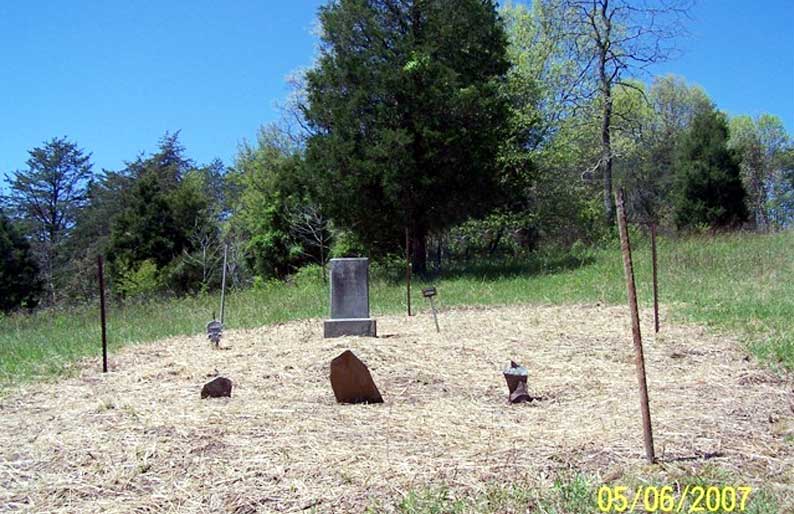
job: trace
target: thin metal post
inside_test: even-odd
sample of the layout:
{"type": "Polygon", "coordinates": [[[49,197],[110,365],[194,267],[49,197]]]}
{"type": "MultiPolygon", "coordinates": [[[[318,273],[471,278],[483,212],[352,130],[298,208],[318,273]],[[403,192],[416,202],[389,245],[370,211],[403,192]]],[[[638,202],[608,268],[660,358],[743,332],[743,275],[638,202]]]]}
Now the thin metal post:
{"type": "Polygon", "coordinates": [[[657,251],[656,238],[657,228],[655,223],[651,223],[651,235],[652,257],[653,294],[654,310],[654,321],[655,333],[658,333],[660,329],[658,295],[657,260],[657,251]]]}
{"type": "Polygon", "coordinates": [[[433,297],[429,297],[429,298],[433,315],[436,328],[438,333],[440,333],[440,330],[439,325],[437,320],[437,316],[436,309],[435,309],[433,297]]]}
{"type": "Polygon", "coordinates": [[[411,267],[410,244],[409,231],[407,226],[405,230],[406,252],[406,268],[407,306],[408,316],[412,316],[411,307],[411,267]]]}
{"type": "Polygon", "coordinates": [[[103,260],[102,255],[97,255],[98,271],[98,277],[100,300],[101,337],[103,357],[103,373],[108,373],[107,345],[106,324],[106,316],[105,293],[104,283],[103,260]]]}
{"type": "Polygon", "coordinates": [[[619,190],[616,194],[616,200],[618,215],[618,222],[627,288],[628,302],[631,314],[633,339],[635,350],[637,376],[639,384],[640,402],[643,426],[645,451],[648,461],[652,464],[655,460],[651,420],[642,342],[634,276],[630,244],[624,202],[623,190],[619,190]]]}
{"type": "Polygon", "coordinates": [[[224,244],[224,256],[223,261],[222,280],[221,299],[220,310],[220,321],[222,325],[224,323],[225,305],[225,290],[226,278],[227,260],[227,256],[228,244],[224,244]]]}

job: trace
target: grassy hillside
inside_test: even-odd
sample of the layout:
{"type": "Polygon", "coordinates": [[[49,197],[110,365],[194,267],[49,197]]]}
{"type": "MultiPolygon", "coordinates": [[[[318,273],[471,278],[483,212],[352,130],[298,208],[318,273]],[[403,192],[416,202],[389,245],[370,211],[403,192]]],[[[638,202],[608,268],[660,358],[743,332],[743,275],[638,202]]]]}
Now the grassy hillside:
{"type": "MultiPolygon", "coordinates": [[[[672,239],[659,238],[660,302],[669,306],[676,322],[692,321],[741,334],[754,354],[773,365],[794,370],[794,232],[767,235],[739,234],[672,239]]],[[[439,290],[439,304],[442,308],[458,305],[532,303],[622,303],[626,299],[620,251],[615,247],[563,256],[538,254],[521,261],[479,263],[453,268],[434,281],[439,290]]],[[[98,311],[94,305],[78,309],[45,311],[31,316],[18,315],[0,318],[0,385],[67,372],[75,359],[100,353],[98,311]]],[[[242,328],[306,317],[326,316],[328,291],[317,270],[307,270],[288,284],[273,282],[262,288],[235,292],[227,296],[226,325],[230,328],[242,328]]],[[[175,335],[201,333],[217,307],[218,295],[110,306],[108,327],[110,351],[121,345],[175,335]]],[[[405,285],[375,277],[370,291],[373,314],[405,311],[405,285]]],[[[635,236],[635,264],[640,302],[649,306],[651,298],[649,241],[635,236]]],[[[423,285],[416,283],[412,302],[420,311],[429,308],[417,290],[423,285]]]]}

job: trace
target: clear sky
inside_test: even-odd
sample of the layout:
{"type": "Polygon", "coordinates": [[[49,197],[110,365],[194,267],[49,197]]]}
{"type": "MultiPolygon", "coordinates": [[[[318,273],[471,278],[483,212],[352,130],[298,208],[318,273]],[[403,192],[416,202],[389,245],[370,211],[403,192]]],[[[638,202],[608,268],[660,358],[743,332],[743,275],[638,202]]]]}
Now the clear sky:
{"type": "MultiPolygon", "coordinates": [[[[152,152],[164,132],[179,130],[188,155],[203,164],[217,156],[230,165],[241,140],[255,138],[258,126],[278,118],[277,104],[283,100],[288,90],[284,79],[294,70],[311,64],[316,42],[313,32],[316,12],[324,0],[246,0],[224,1],[196,0],[73,0],[69,2],[33,0],[0,0],[0,174],[24,167],[28,150],[55,136],[66,136],[93,155],[95,169],[118,169],[141,152],[152,152]]],[[[686,53],[676,61],[657,67],[657,73],[676,73],[704,87],[720,108],[731,114],[770,112],[782,118],[790,134],[794,129],[794,0],[700,0],[692,12],[691,36],[680,44],[686,53]]]]}

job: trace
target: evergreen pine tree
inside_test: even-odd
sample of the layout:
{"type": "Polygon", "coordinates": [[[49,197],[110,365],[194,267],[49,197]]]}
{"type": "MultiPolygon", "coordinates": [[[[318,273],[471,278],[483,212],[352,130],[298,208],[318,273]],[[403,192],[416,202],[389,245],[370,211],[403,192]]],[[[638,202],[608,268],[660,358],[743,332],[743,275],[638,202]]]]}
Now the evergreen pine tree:
{"type": "Polygon", "coordinates": [[[0,210],[0,311],[7,312],[22,307],[30,308],[35,306],[42,289],[38,277],[38,268],[32,255],[29,243],[19,232],[6,215],[0,210]]]}
{"type": "Polygon", "coordinates": [[[745,203],[746,193],[741,181],[739,158],[727,146],[729,134],[728,127],[724,114],[712,109],[697,114],[681,144],[676,167],[674,208],[676,225],[680,228],[693,227],[704,225],[714,228],[736,227],[748,219],[748,212],[745,203]]]}

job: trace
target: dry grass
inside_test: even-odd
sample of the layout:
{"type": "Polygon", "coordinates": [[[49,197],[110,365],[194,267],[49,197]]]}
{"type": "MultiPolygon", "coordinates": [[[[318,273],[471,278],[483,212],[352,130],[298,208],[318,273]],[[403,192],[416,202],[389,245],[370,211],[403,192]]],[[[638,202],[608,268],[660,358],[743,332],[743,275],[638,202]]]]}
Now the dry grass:
{"type": "MultiPolygon", "coordinates": [[[[226,333],[223,351],[213,350],[203,337],[180,337],[128,348],[112,358],[113,373],[101,375],[97,361],[85,361],[79,376],[55,383],[23,385],[0,401],[0,508],[56,512],[286,512],[312,508],[321,512],[361,511],[377,499],[388,502],[415,488],[443,484],[460,494],[475,494],[495,480],[525,481],[542,487],[561,469],[579,468],[611,481],[644,467],[640,420],[627,313],[622,307],[521,307],[458,310],[441,313],[442,334],[436,335],[430,316],[379,318],[380,338],[322,339],[319,319],[226,333]],[[368,365],[384,397],[384,405],[335,405],[327,374],[330,360],[349,347],[368,365]],[[511,358],[530,368],[530,392],[544,400],[522,405],[508,405],[501,370],[511,358]],[[231,399],[199,400],[200,387],[217,373],[230,377],[236,385],[231,399]]],[[[696,327],[665,327],[655,341],[645,325],[647,366],[657,450],[662,463],[651,471],[662,474],[713,463],[735,474],[737,480],[765,486],[787,506],[794,497],[794,445],[786,438],[794,426],[794,378],[773,374],[746,357],[734,340],[710,335],[696,327]]]]}

